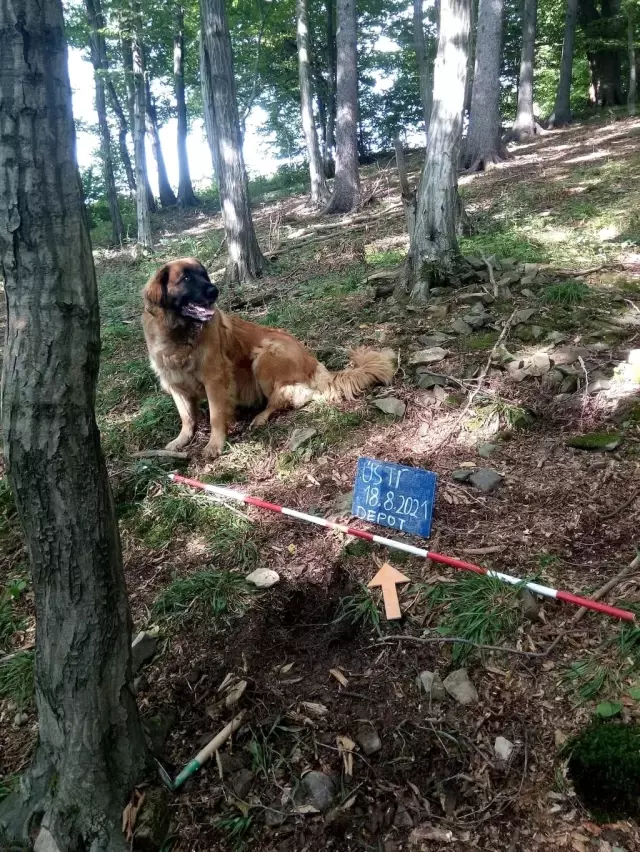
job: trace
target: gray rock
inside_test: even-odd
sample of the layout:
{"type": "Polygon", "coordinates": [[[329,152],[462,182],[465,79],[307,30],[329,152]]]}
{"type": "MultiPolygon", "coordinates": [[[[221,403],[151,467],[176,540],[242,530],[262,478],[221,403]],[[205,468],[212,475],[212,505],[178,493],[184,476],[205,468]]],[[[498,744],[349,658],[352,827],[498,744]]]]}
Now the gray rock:
{"type": "Polygon", "coordinates": [[[524,274],[528,276],[536,276],[539,270],[539,265],[535,263],[528,263],[524,262],[524,274]]]}
{"type": "Polygon", "coordinates": [[[544,335],[544,330],[541,326],[535,325],[530,326],[530,331],[533,339],[536,340],[540,339],[544,335]]]}
{"type": "Polygon", "coordinates": [[[554,368],[547,373],[543,378],[543,382],[542,383],[544,387],[552,391],[557,390],[562,386],[565,376],[559,369],[554,368]]]}
{"type": "Polygon", "coordinates": [[[419,376],[418,385],[420,388],[427,389],[437,386],[445,386],[447,382],[446,377],[441,375],[431,373],[423,367],[417,369],[417,372],[419,376]]]}
{"type": "Polygon", "coordinates": [[[499,449],[497,445],[490,443],[484,443],[478,447],[477,451],[479,456],[483,458],[488,458],[492,455],[499,449]]]}
{"type": "Polygon", "coordinates": [[[478,301],[473,303],[471,309],[471,313],[475,315],[485,315],[485,306],[482,301],[478,301]]]}
{"type": "Polygon", "coordinates": [[[401,417],[405,414],[406,408],[406,404],[402,401],[393,397],[386,397],[384,398],[375,400],[374,405],[386,414],[396,417],[401,417]]]}
{"type": "Polygon", "coordinates": [[[551,354],[550,356],[554,366],[558,366],[571,364],[578,360],[580,357],[584,358],[588,357],[589,353],[588,349],[584,347],[570,346],[556,348],[551,354]]]}
{"type": "Polygon", "coordinates": [[[413,828],[413,821],[405,806],[399,803],[394,819],[393,824],[395,828],[413,828]]]}
{"type": "Polygon", "coordinates": [[[482,492],[487,494],[492,492],[498,488],[502,483],[504,477],[496,471],[487,468],[483,468],[472,473],[470,477],[471,484],[482,492]]]}
{"type": "Polygon", "coordinates": [[[440,347],[437,346],[415,352],[410,358],[409,365],[418,365],[435,363],[441,361],[448,355],[448,351],[440,347]]]}
{"type": "Polygon", "coordinates": [[[535,596],[532,592],[525,588],[521,593],[521,608],[523,617],[530,621],[535,622],[540,621],[540,610],[538,602],[535,596]]]}
{"type": "Polygon", "coordinates": [[[307,443],[317,434],[317,430],[313,428],[295,428],[291,434],[288,444],[288,449],[293,452],[305,445],[307,443]]]}
{"type": "Polygon", "coordinates": [[[434,332],[428,335],[422,335],[417,338],[417,342],[421,345],[427,347],[432,347],[440,345],[450,339],[450,336],[441,332],[434,332]]]}
{"type": "Polygon", "coordinates": [[[278,573],[270,569],[261,568],[255,570],[246,576],[246,581],[254,585],[258,588],[264,589],[269,588],[279,582],[280,577],[279,577],[278,573]]]}
{"type": "Polygon", "coordinates": [[[574,393],[577,389],[578,385],[578,378],[576,374],[571,374],[565,375],[562,383],[559,388],[559,394],[570,394],[574,393]]]}
{"type": "Polygon", "coordinates": [[[589,383],[587,387],[587,392],[592,395],[602,392],[602,391],[610,389],[611,385],[611,381],[607,379],[598,377],[589,383]]]}
{"type": "Polygon", "coordinates": [[[379,735],[375,729],[366,727],[359,730],[355,737],[356,742],[360,747],[362,751],[366,756],[370,756],[378,752],[382,749],[382,744],[379,735]]]}
{"type": "Polygon", "coordinates": [[[547,334],[546,339],[550,341],[552,344],[556,345],[566,341],[567,336],[563,333],[558,331],[552,331],[547,334]]]}
{"type": "Polygon", "coordinates": [[[23,712],[17,712],[14,718],[13,724],[15,728],[20,728],[27,724],[28,720],[28,715],[23,712]]]}
{"type": "Polygon", "coordinates": [[[459,482],[468,482],[473,472],[473,469],[460,469],[453,471],[451,475],[453,480],[459,482]]]}
{"type": "Polygon", "coordinates": [[[478,693],[469,678],[466,669],[462,668],[451,673],[445,679],[443,683],[446,690],[459,704],[466,705],[470,705],[478,702],[478,693]]]}
{"type": "Polygon", "coordinates": [[[482,328],[486,322],[486,317],[483,312],[482,315],[471,313],[473,314],[467,314],[462,317],[462,321],[475,330],[482,328]]]}
{"type": "Polygon", "coordinates": [[[420,689],[424,689],[430,701],[438,702],[446,699],[446,691],[441,678],[438,672],[422,671],[417,679],[417,683],[420,689]]]}
{"type": "Polygon", "coordinates": [[[464,261],[475,270],[485,270],[486,266],[483,260],[479,258],[472,256],[464,256],[464,261]]]}
{"type": "Polygon", "coordinates": [[[533,284],[536,283],[537,276],[532,276],[528,275],[530,276],[523,276],[521,280],[522,284],[528,287],[528,286],[533,284]]]}
{"type": "Polygon", "coordinates": [[[445,319],[450,311],[450,307],[447,303],[442,305],[431,305],[426,308],[427,312],[435,319],[445,319]]]}
{"type": "Polygon", "coordinates": [[[137,674],[143,665],[154,657],[157,651],[158,637],[157,633],[141,631],[136,637],[132,644],[132,666],[133,674],[137,674]]]}
{"type": "Polygon", "coordinates": [[[300,786],[300,794],[304,804],[311,805],[321,812],[328,810],[331,806],[335,798],[336,792],[335,784],[332,778],[320,771],[311,771],[302,778],[300,786]]]}
{"type": "Polygon", "coordinates": [[[514,744],[510,741],[502,736],[498,736],[495,741],[494,746],[494,753],[499,760],[506,762],[509,760],[514,749],[514,744]]]}
{"type": "Polygon", "coordinates": [[[235,796],[239,799],[243,800],[248,795],[256,775],[247,768],[242,768],[231,777],[230,784],[235,796]]]}
{"type": "Polygon", "coordinates": [[[452,325],[452,330],[458,334],[465,335],[470,335],[473,330],[471,326],[461,318],[457,318],[452,325]]]}
{"type": "Polygon", "coordinates": [[[513,323],[516,326],[527,322],[536,312],[536,308],[527,308],[516,311],[513,323]]]}

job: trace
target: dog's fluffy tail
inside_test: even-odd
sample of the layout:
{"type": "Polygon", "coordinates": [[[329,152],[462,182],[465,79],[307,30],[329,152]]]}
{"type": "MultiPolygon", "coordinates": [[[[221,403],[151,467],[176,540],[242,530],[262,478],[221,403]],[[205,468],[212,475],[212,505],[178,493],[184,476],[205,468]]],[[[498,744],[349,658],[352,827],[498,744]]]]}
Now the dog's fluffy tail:
{"type": "Polygon", "coordinates": [[[397,368],[396,356],[392,349],[377,350],[367,347],[361,347],[351,352],[351,364],[345,369],[331,375],[325,395],[329,400],[336,400],[340,398],[350,400],[366,389],[376,384],[390,384],[397,368]]]}

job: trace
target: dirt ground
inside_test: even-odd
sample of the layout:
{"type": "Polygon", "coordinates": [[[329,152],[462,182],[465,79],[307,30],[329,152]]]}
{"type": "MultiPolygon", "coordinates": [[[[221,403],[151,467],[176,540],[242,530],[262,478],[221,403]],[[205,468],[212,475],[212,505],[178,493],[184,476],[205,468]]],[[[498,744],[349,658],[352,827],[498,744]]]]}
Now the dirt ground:
{"type": "MultiPolygon", "coordinates": [[[[522,603],[519,592],[484,580],[474,585],[440,565],[398,555],[275,515],[211,505],[168,483],[161,468],[131,460],[131,452],[161,447],[178,432],[177,417],[148,372],[139,318],[139,289],[159,261],[195,253],[214,270],[225,265],[220,217],[199,213],[180,218],[167,213],[156,220],[157,258],[136,260],[127,252],[96,249],[104,331],[98,414],[120,517],[127,577],[136,630],[160,629],[158,652],[136,679],[137,698],[164,767],[174,774],[241,708],[246,720],[231,744],[169,798],[174,852],[221,850],[441,850],[627,852],[640,849],[640,830],[633,820],[598,824],[579,802],[567,777],[562,745],[608,701],[621,719],[638,719],[640,633],[593,613],[575,622],[576,608],[548,600],[522,603]],[[364,587],[386,558],[412,580],[400,589],[403,620],[386,623],[380,599],[364,587]],[[445,676],[464,666],[478,696],[466,706],[450,696],[431,701],[418,677],[425,670],[445,676]],[[274,569],[281,581],[266,591],[251,592],[240,577],[257,567],[274,569]],[[214,602],[197,581],[204,569],[233,577],[214,602]],[[455,636],[505,648],[491,652],[441,640],[455,636]],[[175,604],[176,580],[194,579],[191,597],[175,604]],[[501,757],[497,737],[509,740],[508,758],[501,757]],[[324,788],[309,795],[311,779],[324,788]]],[[[461,244],[480,269],[462,288],[444,288],[424,308],[409,307],[385,291],[407,249],[394,163],[383,162],[362,172],[369,204],[340,221],[310,213],[303,195],[259,202],[256,215],[259,236],[270,257],[269,274],[255,285],[222,295],[248,319],[284,327],[299,336],[334,370],[345,362],[348,349],[361,344],[392,346],[400,366],[392,386],[353,403],[282,414],[268,428],[249,433],[249,415],[241,413],[223,458],[206,466],[197,453],[207,440],[205,419],[182,471],[303,511],[347,519],[357,459],[366,456],[427,468],[439,476],[430,549],[578,594],[592,594],[633,560],[640,540],[640,375],[630,353],[640,349],[640,121],[624,120],[577,126],[515,148],[508,162],[486,174],[460,179],[473,230],[461,244]],[[572,436],[609,432],[611,449],[588,451],[568,446],[572,436]],[[464,478],[477,467],[496,471],[503,480],[487,494],[464,478]],[[476,309],[485,304],[482,327],[456,334],[451,325],[476,309]],[[402,416],[385,415],[374,403],[387,396],[406,404],[402,416]],[[425,369],[417,353],[438,344],[446,356],[425,369]],[[290,449],[294,428],[316,430],[300,448],[290,449]],[[525,375],[514,376],[504,349],[524,366],[525,375]],[[551,359],[536,376],[534,356],[551,359]]],[[[31,703],[17,726],[15,701],[0,699],[0,782],[27,766],[38,732],[31,703]]],[[[6,651],[30,646],[34,631],[28,589],[15,604],[24,619],[6,651]]],[[[625,607],[640,606],[639,573],[634,570],[605,599],[625,607]]],[[[0,558],[0,581],[24,575],[25,552],[13,541],[0,558]]],[[[409,156],[414,182],[422,158],[409,156]]],[[[7,510],[6,537],[14,519],[7,510]]]]}

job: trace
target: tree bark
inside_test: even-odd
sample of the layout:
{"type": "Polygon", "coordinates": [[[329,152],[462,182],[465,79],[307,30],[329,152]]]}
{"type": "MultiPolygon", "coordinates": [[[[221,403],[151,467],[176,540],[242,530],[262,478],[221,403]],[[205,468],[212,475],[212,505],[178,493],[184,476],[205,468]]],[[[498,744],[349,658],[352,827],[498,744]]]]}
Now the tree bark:
{"type": "Polygon", "coordinates": [[[119,132],[118,137],[120,154],[124,166],[130,193],[135,196],[136,187],[135,182],[135,178],[127,144],[127,136],[129,132],[129,128],[128,123],[118,96],[112,81],[108,79],[106,82],[111,107],[116,117],[118,124],[119,132]]]}
{"type": "Polygon", "coordinates": [[[36,758],[17,791],[0,804],[0,849],[20,842],[32,846],[52,852],[124,852],[128,847],[121,833],[122,809],[146,762],[144,738],[131,687],[131,626],[116,519],[94,411],[100,347],[97,289],[90,242],[75,157],[75,139],[61,1],[57,0],[15,0],[0,4],[0,268],[6,287],[8,325],[3,377],[2,423],[9,476],[28,546],[35,595],[36,627],[35,699],[39,718],[36,758]]]}
{"type": "MultiPolygon", "coordinates": [[[[132,130],[132,136],[134,151],[134,162],[135,160],[135,123],[136,101],[136,85],[134,71],[133,48],[133,44],[131,39],[122,37],[121,41],[122,57],[128,96],[128,102],[129,124],[132,130]]],[[[150,212],[156,212],[157,206],[148,179],[148,172],[146,166],[146,154],[145,157],[145,185],[146,189],[147,205],[150,212]]],[[[132,28],[128,21],[124,26],[132,28]]],[[[137,198],[137,179],[135,185],[137,198]]]]}
{"type": "Polygon", "coordinates": [[[180,1],[175,6],[174,21],[174,43],[173,66],[177,116],[177,148],[179,172],[178,199],[178,205],[182,209],[198,206],[198,200],[193,189],[186,143],[188,131],[188,126],[184,77],[184,9],[180,1]]]}
{"type": "Polygon", "coordinates": [[[201,0],[202,32],[200,47],[201,81],[206,130],[218,184],[229,258],[226,275],[230,281],[244,283],[262,275],[264,259],[257,240],[252,218],[247,179],[243,156],[230,34],[223,0],[201,0]]]}
{"type": "Polygon", "coordinates": [[[476,27],[478,7],[478,0],[472,0],[471,7],[471,33],[469,43],[467,70],[467,78],[465,96],[465,113],[470,115],[471,109],[471,99],[475,65],[476,45],[477,40],[476,35],[476,27]]]}
{"type": "Polygon", "coordinates": [[[331,176],[334,165],[336,105],[336,49],[335,26],[335,7],[334,0],[327,0],[327,102],[326,111],[327,115],[325,135],[326,139],[325,150],[325,174],[331,176]]]}
{"type": "Polygon", "coordinates": [[[548,121],[549,127],[560,127],[568,124],[572,121],[570,103],[575,35],[578,12],[578,0],[567,0],[567,6],[565,15],[564,34],[560,70],[559,82],[553,112],[548,121]]]}
{"type": "Polygon", "coordinates": [[[413,22],[414,44],[418,69],[420,94],[425,125],[425,135],[428,131],[433,95],[432,89],[433,85],[432,75],[428,60],[423,15],[423,0],[414,0],[413,7],[413,22]]]}
{"type": "Polygon", "coordinates": [[[145,100],[147,131],[149,135],[158,175],[158,183],[160,202],[163,208],[173,207],[178,203],[169,181],[159,135],[157,112],[150,86],[148,75],[145,74],[145,100]]]}
{"type": "Polygon", "coordinates": [[[440,283],[449,283],[454,275],[458,259],[457,225],[460,214],[460,202],[457,185],[457,174],[462,134],[471,16],[471,0],[442,0],[441,6],[438,48],[434,72],[434,93],[424,166],[417,197],[415,227],[410,237],[408,268],[411,285],[411,302],[422,303],[427,300],[431,286],[440,283]]]}
{"type": "Polygon", "coordinates": [[[146,91],[143,47],[141,39],[141,16],[139,0],[132,0],[133,20],[133,37],[131,46],[134,98],[133,102],[134,156],[136,175],[136,203],[138,234],[138,244],[147,250],[153,251],[153,246],[147,188],[148,182],[145,143],[146,101],[146,91]]]}
{"type": "Polygon", "coordinates": [[[537,0],[524,0],[522,31],[522,44],[519,83],[518,88],[517,112],[513,127],[509,135],[512,140],[520,141],[535,135],[540,129],[534,115],[533,106],[533,93],[537,6],[537,0]]]}
{"type": "Polygon", "coordinates": [[[500,97],[500,80],[503,0],[479,0],[475,69],[472,90],[470,119],[465,149],[465,167],[470,171],[483,170],[504,159],[506,155],[501,140],[500,97]]]}
{"type": "Polygon", "coordinates": [[[104,76],[106,69],[106,47],[103,33],[104,29],[104,20],[99,0],[85,0],[90,33],[90,49],[91,59],[94,70],[95,92],[95,100],[99,129],[101,147],[100,153],[112,227],[112,240],[114,245],[122,244],[124,233],[124,225],[119,207],[114,172],[110,132],[108,124],[104,76]]]}
{"type": "Polygon", "coordinates": [[[623,104],[621,65],[621,46],[624,36],[621,25],[622,19],[619,0],[602,0],[599,8],[595,0],[582,0],[578,4],[578,18],[585,37],[590,68],[594,102],[604,108],[623,104]]]}
{"type": "Polygon", "coordinates": [[[627,107],[629,115],[635,115],[637,94],[636,78],[637,72],[636,66],[635,43],[635,17],[633,8],[630,3],[627,8],[628,42],[629,82],[627,97],[627,107]]]}
{"type": "Polygon", "coordinates": [[[318,205],[327,201],[328,193],[313,112],[313,102],[310,75],[309,20],[307,0],[296,0],[297,28],[297,42],[299,74],[301,105],[301,117],[307,152],[309,167],[311,187],[311,199],[314,204],[318,205]]]}
{"type": "Polygon", "coordinates": [[[360,204],[360,190],[358,148],[358,111],[357,48],[356,34],[357,30],[356,0],[337,0],[337,16],[338,22],[336,42],[337,46],[336,129],[336,165],[333,192],[326,209],[327,213],[342,213],[349,212],[360,204]]]}

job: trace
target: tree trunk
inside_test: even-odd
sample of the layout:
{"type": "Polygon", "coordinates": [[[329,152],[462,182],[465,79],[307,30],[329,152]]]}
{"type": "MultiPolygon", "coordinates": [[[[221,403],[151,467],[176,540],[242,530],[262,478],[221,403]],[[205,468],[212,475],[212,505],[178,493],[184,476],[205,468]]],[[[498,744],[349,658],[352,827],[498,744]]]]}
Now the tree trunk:
{"type": "Polygon", "coordinates": [[[500,98],[500,80],[503,0],[479,0],[475,69],[472,89],[471,108],[464,162],[469,171],[483,170],[505,158],[505,153],[501,141],[500,98]]]}
{"type": "Polygon", "coordinates": [[[471,16],[471,0],[442,0],[441,6],[438,48],[434,72],[434,93],[424,165],[417,198],[415,228],[410,237],[409,272],[412,285],[411,300],[415,303],[424,303],[428,298],[430,287],[438,283],[450,283],[458,261],[457,224],[460,213],[460,203],[457,186],[457,172],[462,134],[471,16]]]}
{"type": "Polygon", "coordinates": [[[134,27],[132,45],[132,65],[134,96],[133,106],[134,148],[134,155],[136,174],[136,202],[138,233],[138,243],[145,249],[153,251],[153,246],[147,189],[148,184],[145,142],[146,94],[144,60],[143,48],[140,35],[141,25],[141,17],[139,0],[133,0],[134,27]]]}
{"type": "Polygon", "coordinates": [[[636,75],[637,71],[636,67],[635,44],[635,21],[634,10],[630,4],[627,9],[628,39],[629,82],[627,97],[627,106],[629,115],[635,115],[636,109],[636,96],[637,92],[636,85],[636,75]]]}
{"type": "Polygon", "coordinates": [[[591,74],[591,82],[595,103],[603,107],[611,107],[623,104],[621,64],[621,44],[624,36],[621,27],[622,19],[618,0],[611,2],[603,1],[599,8],[594,0],[582,0],[578,5],[578,18],[585,37],[591,74]]]}
{"type": "Polygon", "coordinates": [[[39,738],[35,759],[17,791],[0,804],[0,849],[24,842],[46,852],[124,852],[128,848],[121,831],[122,810],[146,763],[144,738],[131,687],[131,625],[116,519],[94,411],[100,347],[97,288],[81,186],[75,159],[75,138],[61,0],[15,0],[0,5],[0,271],[4,279],[8,309],[2,415],[8,472],[28,546],[35,595],[36,627],[35,695],[39,738]]]}
{"type": "Polygon", "coordinates": [[[131,194],[135,195],[136,187],[135,182],[135,178],[127,144],[127,137],[129,130],[128,123],[118,96],[112,81],[109,78],[106,82],[111,106],[117,120],[119,129],[119,148],[127,179],[127,183],[131,194]]]}
{"type": "Polygon", "coordinates": [[[313,112],[313,103],[310,74],[309,35],[309,20],[307,0],[296,0],[297,26],[297,41],[301,104],[301,117],[308,157],[311,187],[311,199],[314,204],[318,205],[327,201],[328,194],[313,112]]]}
{"type": "Polygon", "coordinates": [[[519,141],[535,135],[539,129],[533,110],[533,92],[537,5],[537,0],[524,0],[522,31],[523,30],[519,83],[518,90],[517,112],[510,138],[519,141]]]}
{"type": "Polygon", "coordinates": [[[177,203],[177,199],[171,187],[168,177],[160,139],[157,112],[151,90],[148,75],[145,74],[145,100],[147,131],[150,137],[153,154],[156,161],[160,202],[163,208],[174,207],[177,203]]]}
{"type": "Polygon", "coordinates": [[[413,22],[414,44],[418,69],[420,94],[425,125],[425,133],[428,132],[433,94],[432,88],[433,82],[428,60],[423,15],[423,0],[414,0],[413,7],[413,22]]]}
{"type": "Polygon", "coordinates": [[[229,258],[226,276],[230,281],[244,283],[262,275],[264,259],[254,230],[243,155],[230,34],[223,0],[201,0],[202,32],[200,47],[201,81],[206,130],[218,184],[229,258]]]}
{"type": "Polygon", "coordinates": [[[179,172],[178,199],[178,205],[182,209],[198,206],[198,200],[193,190],[186,143],[187,139],[188,129],[184,76],[184,9],[181,3],[176,4],[174,19],[174,61],[173,65],[177,115],[177,148],[179,172]]]}
{"type": "Polygon", "coordinates": [[[112,240],[115,246],[122,243],[124,234],[124,226],[118,203],[118,199],[114,173],[110,131],[108,126],[104,76],[106,69],[106,47],[103,33],[104,29],[104,20],[99,0],[85,0],[90,33],[90,47],[91,59],[94,70],[96,111],[97,111],[101,146],[100,153],[112,227],[112,240]]]}
{"type": "Polygon", "coordinates": [[[338,24],[336,42],[337,46],[336,129],[336,163],[333,193],[327,207],[327,213],[345,213],[357,207],[360,202],[360,190],[358,148],[358,110],[357,47],[356,35],[357,27],[356,0],[337,0],[337,12],[338,24]]]}
{"type": "Polygon", "coordinates": [[[553,112],[548,121],[550,127],[560,127],[568,124],[572,121],[570,103],[575,35],[578,11],[578,0],[567,0],[567,5],[565,17],[563,45],[562,50],[559,82],[553,112]]]}
{"type": "MultiPolygon", "coordinates": [[[[136,84],[134,72],[133,47],[132,41],[127,38],[121,38],[121,44],[124,70],[128,96],[129,125],[132,129],[132,135],[134,150],[134,161],[135,159],[135,123],[136,101],[136,84]]],[[[145,155],[145,181],[147,204],[149,212],[156,212],[157,206],[148,179],[148,172],[146,166],[146,153],[145,155]]],[[[137,179],[136,181],[136,198],[137,196],[137,179]]],[[[144,65],[144,57],[142,53],[142,59],[144,65]]]]}
{"type": "Polygon", "coordinates": [[[469,42],[469,46],[467,68],[467,78],[465,96],[465,113],[470,116],[471,108],[471,102],[472,88],[474,76],[475,61],[477,37],[476,30],[476,26],[478,7],[478,0],[472,0],[471,7],[471,33],[469,42]]]}
{"type": "Polygon", "coordinates": [[[327,0],[327,105],[326,109],[327,115],[326,125],[325,168],[325,175],[332,176],[334,163],[335,139],[336,99],[336,50],[335,27],[335,7],[334,0],[327,0]]]}

